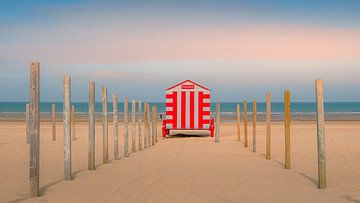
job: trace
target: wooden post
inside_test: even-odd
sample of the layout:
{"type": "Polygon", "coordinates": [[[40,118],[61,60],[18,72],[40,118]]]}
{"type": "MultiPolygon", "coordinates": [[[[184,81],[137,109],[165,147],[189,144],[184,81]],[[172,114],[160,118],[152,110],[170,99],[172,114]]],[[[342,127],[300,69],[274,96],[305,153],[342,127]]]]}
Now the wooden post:
{"type": "Polygon", "coordinates": [[[114,151],[114,158],[115,160],[119,160],[120,159],[119,155],[118,140],[118,97],[117,95],[113,95],[113,133],[114,151]]]}
{"type": "Polygon", "coordinates": [[[152,145],[155,145],[156,135],[156,106],[157,105],[153,104],[152,109],[152,145]]]}
{"type": "Polygon", "coordinates": [[[216,102],[216,119],[215,134],[215,142],[218,143],[221,141],[219,139],[220,135],[220,127],[221,123],[220,118],[220,103],[218,102],[216,102]]]}
{"type": "Polygon", "coordinates": [[[270,160],[271,158],[271,93],[267,93],[266,96],[266,159],[270,160]]]}
{"type": "Polygon", "coordinates": [[[240,135],[240,120],[241,122],[240,113],[240,104],[237,104],[236,112],[237,114],[237,140],[239,141],[241,140],[240,135]]]}
{"type": "Polygon", "coordinates": [[[155,109],[154,110],[154,121],[155,119],[154,123],[155,122],[154,126],[155,130],[154,133],[155,131],[155,143],[159,142],[158,141],[157,134],[158,129],[157,131],[157,109],[156,105],[154,105],[155,109]]]}
{"type": "Polygon", "coordinates": [[[138,124],[138,130],[139,138],[138,136],[139,147],[139,151],[143,150],[142,141],[143,137],[142,139],[142,133],[141,129],[142,119],[141,120],[142,114],[142,107],[141,103],[142,105],[141,101],[138,101],[138,111],[139,115],[138,124]]]}
{"type": "Polygon", "coordinates": [[[125,157],[129,157],[128,146],[128,97],[125,96],[124,99],[124,155],[125,157]]]}
{"type": "Polygon", "coordinates": [[[40,143],[40,111],[39,107],[40,99],[40,66],[38,62],[32,62],[30,66],[30,93],[29,116],[29,128],[30,158],[29,170],[30,182],[30,190],[31,196],[36,197],[40,196],[39,189],[39,167],[40,143]]]}
{"type": "Polygon", "coordinates": [[[67,75],[65,76],[64,77],[64,93],[63,110],[64,130],[64,176],[65,180],[71,180],[72,167],[71,164],[71,110],[70,112],[71,106],[71,77],[67,75]]]}
{"type": "Polygon", "coordinates": [[[243,106],[244,110],[244,147],[246,147],[247,149],[248,145],[248,141],[247,128],[247,102],[245,101],[243,102],[244,108],[243,106]]]}
{"type": "Polygon", "coordinates": [[[148,118],[147,116],[148,106],[146,102],[144,104],[144,148],[147,148],[148,147],[147,138],[148,130],[147,132],[148,118]]]}
{"type": "Polygon", "coordinates": [[[108,113],[107,104],[108,100],[107,95],[107,89],[108,88],[104,87],[102,89],[102,116],[103,134],[103,163],[105,164],[109,162],[108,155],[108,113]]]}
{"type": "Polygon", "coordinates": [[[29,123],[30,125],[29,121],[30,117],[29,119],[29,103],[26,103],[26,109],[25,113],[26,119],[26,143],[29,143],[30,137],[29,139],[30,134],[30,130],[29,123]]]}
{"type": "Polygon", "coordinates": [[[256,130],[257,114],[257,107],[255,99],[253,102],[253,150],[251,151],[256,152],[256,130]]]}
{"type": "Polygon", "coordinates": [[[286,90],[284,93],[284,108],[285,132],[285,169],[289,169],[291,168],[290,149],[290,124],[291,120],[290,105],[290,91],[286,90]]]}
{"type": "Polygon", "coordinates": [[[90,170],[94,170],[96,169],[95,162],[95,83],[92,81],[90,81],[89,84],[89,96],[88,123],[88,169],[90,170]]]}
{"type": "Polygon", "coordinates": [[[148,117],[147,122],[147,132],[148,130],[147,134],[148,140],[147,139],[148,147],[152,146],[151,145],[151,135],[152,137],[151,132],[151,128],[150,121],[151,123],[150,110],[150,105],[151,104],[147,103],[147,119],[148,117]]]}
{"type": "Polygon", "coordinates": [[[52,141],[56,141],[56,111],[55,104],[52,104],[52,109],[51,113],[52,121],[52,141]]]}
{"type": "Polygon", "coordinates": [[[75,128],[75,108],[73,104],[72,107],[72,138],[75,142],[76,139],[75,128]]]}
{"type": "Polygon", "coordinates": [[[316,80],[315,84],[316,94],[317,119],[317,137],[318,159],[318,186],[320,189],[325,188],[327,187],[326,176],[326,163],[325,142],[325,131],[324,110],[324,97],[323,80],[316,80]]]}
{"type": "Polygon", "coordinates": [[[132,100],[132,152],[136,152],[136,101],[134,100],[132,100]]]}

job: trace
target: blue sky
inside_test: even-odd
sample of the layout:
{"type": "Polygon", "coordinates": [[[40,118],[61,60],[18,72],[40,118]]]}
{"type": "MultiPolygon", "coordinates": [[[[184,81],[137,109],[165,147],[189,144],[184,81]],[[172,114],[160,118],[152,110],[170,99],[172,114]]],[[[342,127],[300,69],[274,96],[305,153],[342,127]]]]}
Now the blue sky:
{"type": "Polygon", "coordinates": [[[62,101],[62,77],[69,73],[73,79],[73,101],[87,101],[88,80],[95,80],[97,88],[97,97],[99,101],[101,86],[106,85],[112,93],[137,99],[153,101],[164,101],[164,88],[186,79],[192,79],[212,89],[213,99],[218,101],[263,100],[267,91],[272,91],[274,100],[281,101],[283,90],[290,88],[294,101],[314,101],[314,80],[320,78],[325,79],[327,101],[360,101],[358,76],[360,72],[360,7],[360,1],[173,1],[70,1],[10,1],[0,1],[0,85],[4,91],[0,96],[0,101],[26,101],[28,97],[28,66],[33,59],[41,62],[41,100],[46,101],[62,101]]]}

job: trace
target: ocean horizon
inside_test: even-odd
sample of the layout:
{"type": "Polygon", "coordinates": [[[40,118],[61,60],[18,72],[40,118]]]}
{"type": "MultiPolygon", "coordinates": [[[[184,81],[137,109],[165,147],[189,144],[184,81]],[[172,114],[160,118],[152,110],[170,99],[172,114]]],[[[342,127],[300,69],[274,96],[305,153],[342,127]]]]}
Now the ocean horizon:
{"type": "MultiPolygon", "coordinates": [[[[360,102],[324,102],[325,116],[325,120],[337,120],[356,121],[360,120],[360,102]]],[[[25,117],[26,102],[0,102],[0,120],[5,121],[22,121],[25,117]]],[[[316,120],[316,102],[292,102],[291,105],[292,120],[316,120]]],[[[233,102],[220,102],[221,110],[221,116],[222,120],[235,121],[236,117],[236,105],[240,103],[241,113],[241,117],[243,117],[243,103],[233,102]]],[[[42,120],[50,120],[51,105],[54,103],[56,107],[57,116],[60,120],[62,113],[62,102],[40,102],[40,109],[42,120]]],[[[77,120],[87,121],[88,106],[88,102],[73,102],[75,109],[77,120]]],[[[272,102],[272,121],[279,121],[283,120],[284,104],[283,102],[272,102]]],[[[257,102],[257,110],[258,120],[263,122],[266,118],[266,102],[257,102]]],[[[159,116],[165,114],[165,102],[149,102],[150,105],[156,105],[159,116]]],[[[95,104],[95,110],[97,119],[101,119],[102,103],[97,101],[95,104]]],[[[121,121],[123,114],[124,106],[123,102],[118,102],[118,109],[121,121]]],[[[252,119],[252,110],[253,106],[252,102],[248,102],[247,109],[249,119],[252,119]]],[[[211,102],[211,112],[213,118],[215,115],[215,108],[216,102],[211,102]]],[[[113,106],[111,102],[108,102],[108,111],[110,116],[112,116],[113,106]]],[[[131,102],[129,102],[129,114],[131,111],[131,102]]]]}
{"type": "MultiPolygon", "coordinates": [[[[325,112],[332,113],[360,113],[360,102],[325,102],[324,105],[325,112]]],[[[0,102],[0,113],[18,113],[25,112],[26,104],[28,102],[0,102]]],[[[291,102],[291,112],[296,113],[316,113],[316,102],[291,102]]],[[[236,105],[240,104],[241,112],[243,108],[243,102],[220,102],[221,110],[222,113],[231,113],[236,111],[236,105]]],[[[51,107],[54,103],[56,107],[56,112],[62,112],[62,102],[40,102],[40,112],[51,112],[51,107]]],[[[71,102],[75,107],[75,112],[81,112],[85,113],[88,112],[88,102],[71,102]]],[[[272,102],[272,112],[282,113],[284,110],[284,102],[272,102]]],[[[156,105],[157,109],[159,113],[165,113],[165,102],[149,102],[150,105],[156,105]]],[[[266,113],[266,102],[257,102],[257,113],[266,113]]],[[[95,112],[101,112],[101,102],[95,102],[95,112]]],[[[118,102],[118,108],[119,112],[123,112],[124,108],[123,102],[118,102]]],[[[248,101],[247,104],[247,108],[248,112],[252,112],[253,104],[248,101]]],[[[113,111],[113,107],[112,102],[108,102],[108,111],[111,112],[113,111]]],[[[215,102],[211,102],[211,111],[215,113],[215,102]]],[[[131,109],[131,102],[129,102],[129,109],[131,109]]]]}

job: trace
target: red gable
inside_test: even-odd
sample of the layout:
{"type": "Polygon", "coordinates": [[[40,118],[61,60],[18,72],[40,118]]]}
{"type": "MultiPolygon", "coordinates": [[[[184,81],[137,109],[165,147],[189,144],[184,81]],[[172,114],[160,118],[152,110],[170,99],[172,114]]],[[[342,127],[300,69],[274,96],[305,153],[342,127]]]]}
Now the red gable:
{"type": "Polygon", "coordinates": [[[166,89],[167,90],[173,89],[174,88],[183,84],[187,82],[189,82],[193,84],[195,84],[193,85],[183,85],[182,88],[183,89],[194,89],[194,86],[195,85],[198,86],[206,90],[207,90],[211,91],[209,89],[192,81],[190,80],[186,80],[182,82],[175,85],[171,87],[166,89]]]}

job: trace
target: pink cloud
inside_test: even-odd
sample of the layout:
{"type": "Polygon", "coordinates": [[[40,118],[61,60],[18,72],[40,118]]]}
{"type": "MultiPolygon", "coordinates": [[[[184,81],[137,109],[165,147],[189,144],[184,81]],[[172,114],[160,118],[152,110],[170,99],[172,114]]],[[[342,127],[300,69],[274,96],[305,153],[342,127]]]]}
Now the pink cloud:
{"type": "Polygon", "coordinates": [[[54,63],[100,64],[113,63],[184,60],[229,59],[345,59],[356,59],[360,57],[360,30],[349,30],[321,27],[290,26],[286,25],[256,26],[251,26],[198,28],[190,26],[162,25],[156,25],[152,27],[138,28],[134,25],[118,27],[109,24],[100,30],[86,29],[77,29],[75,33],[68,34],[52,30],[44,31],[44,35],[52,36],[39,41],[22,43],[15,43],[10,46],[4,45],[6,51],[3,57],[11,58],[14,56],[19,57],[23,56],[28,58],[35,57],[42,61],[48,61],[54,63]],[[59,32],[62,40],[55,40],[59,32]]]}

